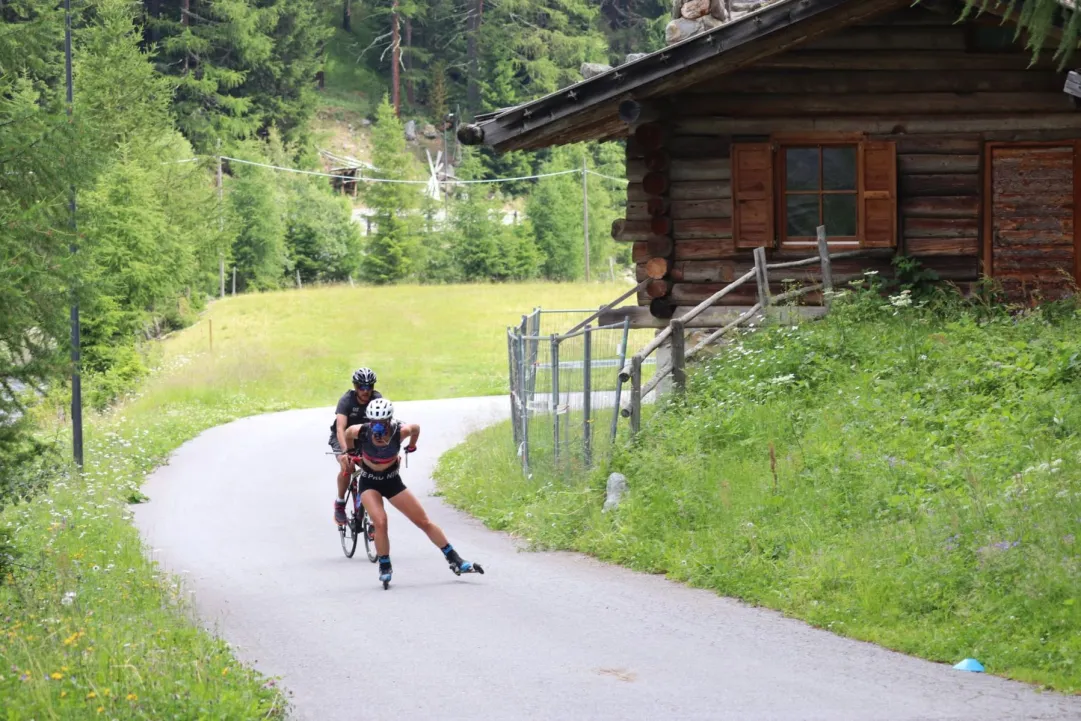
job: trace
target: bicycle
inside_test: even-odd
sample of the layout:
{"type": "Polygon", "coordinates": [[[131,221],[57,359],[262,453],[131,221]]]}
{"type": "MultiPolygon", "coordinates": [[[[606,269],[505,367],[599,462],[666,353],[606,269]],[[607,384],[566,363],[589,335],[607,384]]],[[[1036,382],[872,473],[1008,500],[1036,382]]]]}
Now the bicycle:
{"type": "Polygon", "coordinates": [[[362,503],[358,491],[359,465],[357,470],[351,475],[349,484],[345,497],[347,509],[347,524],[338,528],[343,552],[347,558],[352,558],[356,550],[358,535],[363,537],[366,554],[370,563],[377,563],[378,557],[375,545],[374,527],[367,512],[362,503]]]}

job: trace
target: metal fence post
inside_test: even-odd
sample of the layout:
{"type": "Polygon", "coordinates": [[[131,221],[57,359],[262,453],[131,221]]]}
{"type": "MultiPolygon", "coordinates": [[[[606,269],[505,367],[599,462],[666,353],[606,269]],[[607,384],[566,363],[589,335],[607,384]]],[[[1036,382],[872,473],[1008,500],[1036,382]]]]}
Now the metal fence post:
{"type": "Polygon", "coordinates": [[[583,424],[583,451],[584,463],[587,468],[592,467],[591,429],[592,425],[592,386],[591,382],[592,360],[592,326],[586,325],[583,339],[584,345],[583,390],[583,409],[584,413],[583,424]]]}
{"type": "Polygon", "coordinates": [[[766,267],[766,262],[765,249],[761,247],[755,247],[753,253],[755,264],[755,268],[758,298],[759,303],[764,311],[770,305],[770,294],[768,280],[768,271],[766,267]]]}
{"type": "MultiPolygon", "coordinates": [[[[620,409],[621,393],[623,381],[618,376],[617,370],[617,379],[615,392],[614,407],[611,428],[611,439],[614,444],[617,435],[618,421],[620,414],[620,409]]],[[[629,339],[630,321],[629,317],[625,317],[622,339],[619,351],[619,361],[618,368],[622,369],[626,363],[627,347],[629,339]]]]}
{"type": "Polygon", "coordinates": [[[821,268],[823,283],[823,304],[828,310],[831,302],[831,296],[833,289],[833,284],[831,263],[826,232],[826,227],[823,225],[817,227],[817,241],[821,262],[821,268]]]}
{"type": "Polygon", "coordinates": [[[631,359],[631,400],[630,431],[632,439],[636,438],[640,428],[641,419],[642,385],[641,369],[642,365],[642,360],[640,356],[636,355],[631,359]]]}
{"type": "Polygon", "coordinates": [[[671,357],[673,381],[673,385],[676,393],[681,395],[685,392],[686,386],[685,355],[685,330],[684,321],[680,319],[674,319],[670,321],[671,331],[671,357]]]}
{"type": "Polygon", "coordinates": [[[526,341],[524,335],[519,337],[519,348],[518,355],[520,363],[520,371],[518,376],[520,404],[520,420],[522,431],[522,460],[523,470],[528,476],[529,472],[530,447],[529,434],[530,416],[530,402],[532,398],[531,391],[527,396],[526,359],[526,341]]]}
{"type": "Polygon", "coordinates": [[[559,341],[557,335],[551,334],[551,402],[553,422],[553,450],[555,464],[559,462],[560,425],[559,416],[559,341]]]}
{"type": "Polygon", "coordinates": [[[516,362],[515,336],[513,330],[508,328],[507,335],[509,375],[508,376],[508,390],[510,399],[513,436],[516,452],[520,445],[520,438],[519,417],[516,399],[519,384],[516,372],[520,367],[516,362]]]}

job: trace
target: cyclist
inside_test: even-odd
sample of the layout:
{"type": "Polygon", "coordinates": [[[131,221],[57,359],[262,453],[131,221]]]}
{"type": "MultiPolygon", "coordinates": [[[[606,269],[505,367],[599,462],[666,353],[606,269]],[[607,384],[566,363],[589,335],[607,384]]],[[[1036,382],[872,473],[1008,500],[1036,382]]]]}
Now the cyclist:
{"type": "Polygon", "coordinates": [[[359,487],[362,502],[374,527],[376,548],[379,555],[379,579],[384,582],[390,582],[392,573],[387,526],[387,516],[383,501],[384,497],[421,530],[440,548],[452,571],[458,574],[465,572],[484,573],[479,565],[463,560],[448,541],[443,531],[429,519],[415,495],[404,486],[399,473],[399,453],[407,440],[406,453],[414,453],[421,428],[416,424],[404,424],[394,419],[394,407],[388,399],[380,398],[371,401],[367,408],[367,422],[349,427],[345,433],[346,446],[354,454],[360,456],[359,487]]]}
{"type": "Polygon", "coordinates": [[[334,505],[334,520],[340,527],[348,523],[345,508],[345,496],[350,476],[355,471],[355,466],[346,451],[345,431],[348,427],[363,423],[366,416],[366,409],[371,401],[383,397],[374,388],[377,379],[375,372],[365,366],[355,371],[352,377],[353,389],[343,394],[337,404],[335,420],[331,425],[329,443],[339,462],[339,470],[337,474],[337,494],[334,505]]]}

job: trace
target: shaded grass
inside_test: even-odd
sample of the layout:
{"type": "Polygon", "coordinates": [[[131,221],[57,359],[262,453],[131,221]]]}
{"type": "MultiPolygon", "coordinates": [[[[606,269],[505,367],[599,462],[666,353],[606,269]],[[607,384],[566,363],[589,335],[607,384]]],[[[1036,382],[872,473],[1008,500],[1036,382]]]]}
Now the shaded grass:
{"type": "Polygon", "coordinates": [[[896,308],[868,297],[844,304],[825,322],[760,331],[693,370],[687,400],[661,406],[633,447],[623,446],[609,466],[592,474],[538,469],[525,480],[510,450],[508,425],[482,431],[443,459],[436,476],[447,499],[496,527],[530,538],[537,546],[573,549],[783,611],[820,627],[942,662],[978,657],[989,671],[1070,692],[1081,691],[1081,561],[1076,538],[1081,511],[1081,313],[1059,305],[1019,319],[950,302],[932,309],[896,308]],[[616,513],[601,514],[606,474],[614,469],[627,474],[632,492],[616,513]]]}
{"type": "Polygon", "coordinates": [[[164,574],[148,557],[130,518],[129,503],[143,500],[139,488],[146,474],[165,461],[174,449],[204,430],[254,413],[308,406],[331,406],[348,386],[352,370],[359,364],[374,365],[381,377],[380,387],[392,398],[418,398],[504,392],[507,367],[504,328],[533,306],[597,306],[622,292],[621,285],[537,284],[514,286],[326,288],[239,297],[214,303],[200,324],[176,334],[155,348],[159,368],[151,379],[118,410],[88,419],[85,470],[81,475],[59,470],[47,494],[0,513],[0,552],[7,553],[4,536],[9,535],[17,557],[0,584],[0,719],[251,719],[283,717],[286,700],[272,681],[241,665],[224,642],[199,629],[180,580],[164,574]],[[209,349],[211,319],[214,327],[214,351],[209,349]]]}

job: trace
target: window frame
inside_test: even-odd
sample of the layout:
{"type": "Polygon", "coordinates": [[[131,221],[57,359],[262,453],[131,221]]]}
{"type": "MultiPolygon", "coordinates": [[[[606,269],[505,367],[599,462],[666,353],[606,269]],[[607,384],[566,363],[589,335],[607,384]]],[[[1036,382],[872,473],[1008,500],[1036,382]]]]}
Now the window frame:
{"type": "Polygon", "coordinates": [[[857,248],[861,246],[860,234],[861,222],[861,165],[860,141],[849,137],[832,139],[818,138],[792,138],[778,139],[775,144],[775,184],[779,191],[775,193],[778,250],[813,248],[817,246],[817,238],[809,236],[789,236],[787,199],[789,195],[816,195],[819,199],[819,217],[821,221],[824,210],[824,196],[829,195],[850,195],[856,200],[855,216],[856,234],[849,236],[828,236],[828,245],[849,248],[857,248]],[[817,149],[819,153],[819,188],[814,191],[789,191],[787,187],[787,151],[791,149],[817,149]],[[844,147],[852,149],[855,154],[855,182],[852,190],[826,190],[824,180],[825,167],[823,149],[844,147]]]}

